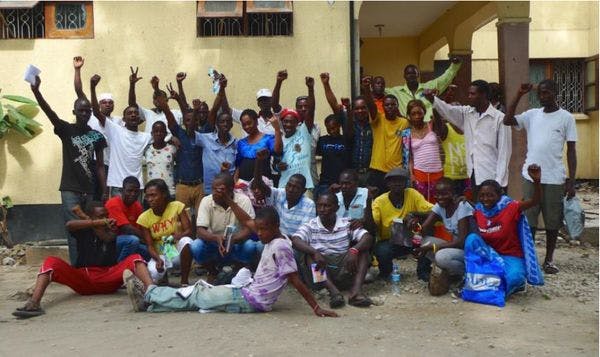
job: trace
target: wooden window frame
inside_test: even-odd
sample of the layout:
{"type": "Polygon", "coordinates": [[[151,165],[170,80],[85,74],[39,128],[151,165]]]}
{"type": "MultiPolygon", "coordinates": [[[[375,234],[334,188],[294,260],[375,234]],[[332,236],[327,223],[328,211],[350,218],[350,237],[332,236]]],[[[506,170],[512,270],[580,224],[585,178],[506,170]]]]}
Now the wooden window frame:
{"type": "MultiPolygon", "coordinates": [[[[45,38],[54,39],[87,39],[94,38],[94,26],[93,5],[91,1],[83,1],[86,13],[86,23],[84,27],[80,29],[71,30],[69,29],[58,29],[55,22],[56,6],[62,2],[53,1],[44,3],[45,29],[45,38]]],[[[67,3],[66,1],[61,3],[67,3]]]]}
{"type": "Polygon", "coordinates": [[[597,111],[599,108],[599,72],[599,56],[597,55],[585,59],[585,69],[587,72],[587,65],[590,61],[595,63],[594,68],[594,81],[587,83],[587,77],[588,73],[585,73],[584,78],[584,111],[587,113],[593,111],[597,111]],[[590,90],[594,90],[595,103],[592,105],[588,105],[587,100],[588,94],[590,90]]]}

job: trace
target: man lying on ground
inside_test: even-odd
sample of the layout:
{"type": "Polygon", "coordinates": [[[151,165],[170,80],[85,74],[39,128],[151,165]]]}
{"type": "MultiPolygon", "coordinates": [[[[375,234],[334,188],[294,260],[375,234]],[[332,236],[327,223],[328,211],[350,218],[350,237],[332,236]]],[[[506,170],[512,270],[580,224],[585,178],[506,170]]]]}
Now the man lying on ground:
{"type": "Polygon", "coordinates": [[[270,311],[286,285],[288,280],[305,299],[317,316],[338,317],[335,312],[322,309],[318,304],[308,289],[301,281],[298,274],[290,241],[279,232],[279,217],[275,209],[270,207],[264,208],[258,211],[254,220],[240,207],[232,199],[228,199],[232,209],[240,221],[254,229],[265,246],[253,280],[250,284],[242,288],[226,286],[207,286],[200,284],[195,285],[190,295],[182,294],[181,290],[168,287],[160,287],[149,284],[148,276],[138,280],[129,272],[124,272],[123,276],[135,311],[149,311],[153,312],[207,310],[241,313],[270,311]]]}
{"type": "Polygon", "coordinates": [[[77,205],[73,212],[82,218],[68,221],[66,226],[76,239],[78,255],[76,263],[72,266],[60,258],[51,256],[45,259],[40,268],[32,296],[24,306],[15,310],[12,315],[21,318],[28,318],[38,316],[45,313],[40,304],[44,293],[50,282],[56,282],[68,286],[80,295],[106,294],[115,293],[122,284],[122,274],[127,269],[133,271],[144,279],[149,278],[149,274],[143,259],[139,254],[133,254],[118,263],[115,241],[115,220],[107,218],[107,211],[101,202],[91,201],[88,205],[85,215],[77,205]]]}

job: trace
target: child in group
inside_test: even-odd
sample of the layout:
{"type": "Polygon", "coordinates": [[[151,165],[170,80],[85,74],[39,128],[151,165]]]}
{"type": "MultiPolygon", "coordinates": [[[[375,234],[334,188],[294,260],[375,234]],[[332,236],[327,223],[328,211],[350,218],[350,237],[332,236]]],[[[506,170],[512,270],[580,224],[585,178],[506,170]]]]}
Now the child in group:
{"type": "Polygon", "coordinates": [[[174,167],[175,157],[178,149],[173,145],[165,141],[167,134],[167,127],[165,123],[161,121],[156,121],[152,126],[151,134],[153,141],[145,150],[143,159],[147,169],[146,178],[146,183],[153,179],[163,179],[168,186],[171,197],[175,197],[174,167]]]}
{"type": "Polygon", "coordinates": [[[125,272],[124,278],[134,311],[149,311],[153,312],[206,310],[236,313],[263,312],[271,311],[273,305],[279,297],[288,281],[295,287],[311,307],[313,312],[320,317],[338,317],[336,313],[321,308],[309,290],[302,282],[299,277],[291,243],[279,230],[279,217],[276,210],[269,206],[258,211],[254,220],[240,207],[231,200],[231,209],[243,224],[253,227],[264,244],[264,249],[252,282],[243,287],[236,287],[224,285],[218,286],[207,286],[203,284],[195,284],[189,295],[177,289],[166,287],[159,287],[145,283],[134,277],[131,273],[125,272]]]}

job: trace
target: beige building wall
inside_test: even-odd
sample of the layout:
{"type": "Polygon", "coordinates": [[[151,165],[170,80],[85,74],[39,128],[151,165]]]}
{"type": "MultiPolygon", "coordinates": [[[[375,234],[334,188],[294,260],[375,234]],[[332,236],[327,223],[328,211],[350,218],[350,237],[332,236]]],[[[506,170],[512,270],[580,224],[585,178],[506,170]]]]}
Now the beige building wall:
{"type": "MultiPolygon", "coordinates": [[[[330,5],[326,2],[294,2],[294,35],[290,37],[236,37],[196,38],[196,1],[182,2],[94,2],[94,18],[95,38],[86,40],[50,39],[28,40],[0,40],[0,87],[4,93],[32,96],[29,86],[22,80],[24,69],[30,62],[40,68],[42,81],[41,90],[47,100],[60,117],[73,122],[72,105],[74,99],[72,57],[81,54],[86,60],[83,73],[85,91],[89,94],[89,79],[95,72],[103,76],[98,91],[114,93],[116,113],[121,113],[127,101],[129,66],[139,66],[139,75],[144,78],[137,85],[138,103],[151,107],[151,88],[148,80],[154,75],[160,76],[162,88],[169,82],[175,82],[175,73],[186,70],[188,77],[184,83],[188,100],[199,97],[211,103],[215,96],[211,93],[207,70],[211,65],[228,76],[228,95],[230,104],[238,108],[256,108],[255,93],[260,87],[273,88],[277,70],[287,68],[289,76],[282,89],[282,105],[293,106],[295,97],[306,93],[304,77],[310,75],[316,79],[317,117],[320,122],[329,112],[319,79],[319,72],[330,71],[332,86],[338,96],[350,95],[350,82],[349,3],[340,1],[330,5]]],[[[15,204],[44,204],[61,202],[58,190],[61,170],[61,147],[59,139],[53,134],[52,127],[42,112],[37,118],[43,124],[44,132],[34,139],[22,144],[21,139],[13,136],[0,140],[0,194],[11,196],[15,204]]],[[[236,126],[233,131],[239,132],[240,128],[236,126]]]]}

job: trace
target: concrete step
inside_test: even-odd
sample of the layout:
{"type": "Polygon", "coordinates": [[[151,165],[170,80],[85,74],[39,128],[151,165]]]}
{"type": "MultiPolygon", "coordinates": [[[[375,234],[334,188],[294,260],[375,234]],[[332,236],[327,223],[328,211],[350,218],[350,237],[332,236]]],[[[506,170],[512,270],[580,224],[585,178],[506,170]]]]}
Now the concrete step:
{"type": "Polygon", "coordinates": [[[55,256],[69,262],[68,246],[64,245],[44,246],[34,245],[36,246],[28,246],[26,250],[26,264],[30,266],[40,266],[45,259],[50,256],[55,256]]]}

